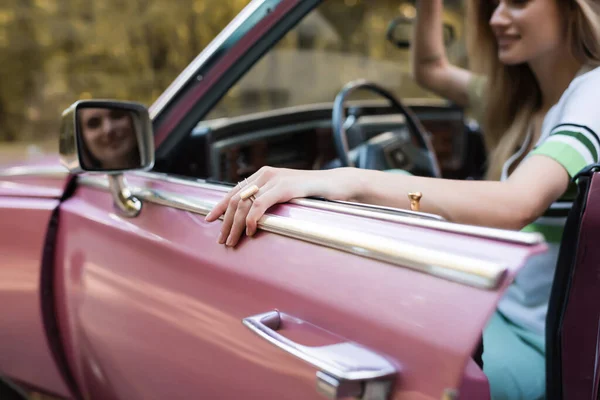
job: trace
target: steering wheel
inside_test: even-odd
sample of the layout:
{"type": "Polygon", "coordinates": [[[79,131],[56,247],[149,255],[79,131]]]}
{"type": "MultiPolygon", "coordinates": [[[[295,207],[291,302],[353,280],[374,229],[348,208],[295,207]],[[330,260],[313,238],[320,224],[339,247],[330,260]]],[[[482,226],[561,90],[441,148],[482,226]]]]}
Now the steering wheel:
{"type": "Polygon", "coordinates": [[[371,169],[388,169],[401,168],[420,176],[441,177],[438,161],[425,128],[412,111],[406,107],[388,91],[373,83],[363,80],[349,82],[338,94],[334,102],[332,120],[335,147],[339,158],[337,165],[371,169]],[[375,93],[388,100],[393,108],[405,117],[405,128],[379,135],[367,141],[362,136],[358,140],[364,142],[351,151],[349,147],[348,131],[356,119],[355,115],[347,116],[345,104],[347,97],[356,90],[367,90],[375,93]]]}

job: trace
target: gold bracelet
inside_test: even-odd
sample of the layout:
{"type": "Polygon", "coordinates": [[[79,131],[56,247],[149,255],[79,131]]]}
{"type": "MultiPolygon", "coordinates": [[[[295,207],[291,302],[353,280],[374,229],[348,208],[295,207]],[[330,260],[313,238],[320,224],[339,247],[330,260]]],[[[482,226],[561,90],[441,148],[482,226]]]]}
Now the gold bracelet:
{"type": "Polygon", "coordinates": [[[420,211],[420,201],[422,197],[422,193],[420,192],[410,192],[409,191],[408,196],[410,203],[410,207],[412,211],[420,211]]]}

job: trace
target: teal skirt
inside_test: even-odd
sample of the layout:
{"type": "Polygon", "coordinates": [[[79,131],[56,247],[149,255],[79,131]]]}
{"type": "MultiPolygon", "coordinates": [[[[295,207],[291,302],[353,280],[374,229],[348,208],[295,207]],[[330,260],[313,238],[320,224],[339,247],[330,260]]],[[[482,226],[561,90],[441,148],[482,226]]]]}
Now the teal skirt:
{"type": "MultiPolygon", "coordinates": [[[[537,400],[545,398],[545,337],[517,326],[504,317],[500,312],[496,311],[488,323],[483,334],[484,349],[483,354],[484,372],[488,379],[490,386],[492,400],[537,400]]],[[[399,169],[393,169],[385,172],[411,175],[409,172],[399,169]]]]}
{"type": "MultiPolygon", "coordinates": [[[[484,349],[483,354],[484,372],[488,379],[490,386],[492,400],[537,400],[545,398],[545,337],[517,326],[504,317],[500,312],[496,311],[488,323],[483,334],[484,349]]],[[[411,175],[409,172],[400,169],[386,170],[386,172],[411,175]]]]}
{"type": "Polygon", "coordinates": [[[490,386],[492,400],[536,400],[545,398],[545,336],[531,332],[513,324],[497,310],[488,323],[483,334],[484,349],[483,354],[484,372],[488,379],[490,386]]]}

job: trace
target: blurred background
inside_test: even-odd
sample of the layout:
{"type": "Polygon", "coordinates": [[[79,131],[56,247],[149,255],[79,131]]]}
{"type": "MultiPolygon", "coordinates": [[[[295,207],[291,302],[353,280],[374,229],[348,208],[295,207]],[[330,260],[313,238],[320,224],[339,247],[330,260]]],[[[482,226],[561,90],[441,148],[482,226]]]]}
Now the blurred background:
{"type": "MultiPolygon", "coordinates": [[[[107,98],[136,101],[150,106],[156,98],[249,1],[240,0],[1,0],[0,5],[0,163],[57,151],[59,122],[62,110],[78,99],[107,98]]],[[[384,39],[388,24],[394,16],[414,17],[414,0],[328,0],[291,32],[236,85],[207,117],[220,118],[294,105],[332,101],[343,84],[359,76],[383,83],[401,98],[433,98],[410,80],[409,51],[396,48],[384,39]]],[[[463,36],[464,7],[461,0],[447,0],[444,21],[454,28],[455,40],[447,47],[452,62],[464,65],[466,60],[463,36]]]]}

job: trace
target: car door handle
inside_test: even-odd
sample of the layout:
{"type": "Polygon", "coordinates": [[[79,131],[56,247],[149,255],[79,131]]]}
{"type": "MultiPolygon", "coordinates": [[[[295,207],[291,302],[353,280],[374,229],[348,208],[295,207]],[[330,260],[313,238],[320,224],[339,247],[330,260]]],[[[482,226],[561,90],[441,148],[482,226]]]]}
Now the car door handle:
{"type": "Polygon", "coordinates": [[[313,347],[299,344],[285,337],[277,332],[284,324],[304,324],[301,320],[275,310],[269,312],[244,318],[242,323],[258,335],[279,348],[317,368],[317,391],[322,394],[332,399],[348,397],[353,397],[365,400],[384,400],[389,398],[397,372],[396,367],[383,357],[357,344],[349,342],[343,342],[330,345],[313,347]]]}

